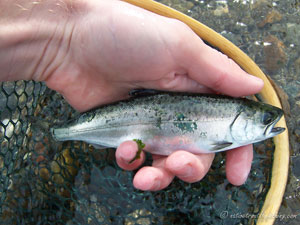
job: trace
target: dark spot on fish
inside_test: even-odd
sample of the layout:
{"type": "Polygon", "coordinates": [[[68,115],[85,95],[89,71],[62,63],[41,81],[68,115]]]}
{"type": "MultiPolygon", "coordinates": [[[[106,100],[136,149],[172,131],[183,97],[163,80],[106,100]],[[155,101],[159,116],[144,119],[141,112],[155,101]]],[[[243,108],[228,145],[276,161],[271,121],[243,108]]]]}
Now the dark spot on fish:
{"type": "Polygon", "coordinates": [[[189,121],[183,122],[180,121],[180,122],[175,121],[174,124],[177,127],[182,131],[185,132],[195,132],[193,131],[197,130],[197,124],[194,122],[189,121]]]}
{"type": "Polygon", "coordinates": [[[158,117],[156,122],[156,126],[160,129],[161,129],[161,126],[162,122],[161,117],[158,117]]]}
{"type": "Polygon", "coordinates": [[[176,116],[176,120],[179,121],[184,121],[185,117],[183,113],[177,113],[176,116]]]}
{"type": "Polygon", "coordinates": [[[181,131],[186,132],[194,132],[194,130],[197,130],[197,123],[189,120],[187,120],[186,116],[182,113],[175,113],[175,117],[176,117],[174,122],[174,126],[178,127],[181,131]]]}
{"type": "Polygon", "coordinates": [[[207,137],[207,132],[200,132],[199,137],[199,138],[203,138],[202,139],[207,137]]]}

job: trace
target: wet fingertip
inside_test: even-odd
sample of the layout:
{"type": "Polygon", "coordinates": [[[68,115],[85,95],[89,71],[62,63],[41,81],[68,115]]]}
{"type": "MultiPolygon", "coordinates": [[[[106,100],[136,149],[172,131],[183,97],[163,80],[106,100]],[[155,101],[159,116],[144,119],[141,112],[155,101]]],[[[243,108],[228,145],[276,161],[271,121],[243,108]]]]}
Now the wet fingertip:
{"type": "Polygon", "coordinates": [[[243,185],[246,181],[248,177],[251,170],[251,166],[253,158],[253,150],[252,145],[248,145],[239,148],[228,151],[226,155],[226,176],[229,182],[234,185],[238,186],[243,185]]]}
{"type": "Polygon", "coordinates": [[[249,175],[250,170],[248,171],[243,172],[245,173],[239,173],[238,175],[232,176],[226,175],[227,179],[232,185],[239,186],[243,185],[247,180],[247,179],[249,175]]]}
{"type": "Polygon", "coordinates": [[[192,163],[193,160],[192,159],[190,153],[182,151],[176,151],[167,158],[165,164],[166,168],[173,171],[179,170],[184,166],[192,163]]]}
{"type": "Polygon", "coordinates": [[[186,182],[192,183],[200,181],[205,176],[211,165],[212,159],[213,161],[214,156],[213,154],[209,154],[195,155],[191,153],[183,152],[179,152],[176,154],[172,155],[172,157],[166,161],[166,168],[176,176],[180,179],[186,182]]]}
{"type": "Polygon", "coordinates": [[[161,182],[158,177],[153,172],[151,167],[144,167],[136,174],[133,180],[133,183],[134,187],[140,190],[147,191],[155,191],[160,190],[161,186],[161,182]]]}
{"type": "Polygon", "coordinates": [[[137,151],[138,150],[135,142],[132,143],[128,142],[124,142],[118,147],[115,154],[116,156],[116,160],[119,167],[125,170],[134,170],[141,166],[145,160],[146,157],[144,152],[141,152],[140,157],[141,158],[135,159],[137,151]]]}
{"type": "Polygon", "coordinates": [[[251,84],[256,86],[260,88],[260,89],[263,88],[264,84],[264,81],[258,77],[255,76],[247,73],[249,80],[249,81],[251,84]]]}
{"type": "Polygon", "coordinates": [[[136,142],[132,141],[126,141],[122,143],[121,143],[119,147],[117,148],[116,153],[116,158],[120,159],[125,162],[129,163],[135,157],[138,150],[138,146],[137,146],[136,142]]]}
{"type": "Polygon", "coordinates": [[[196,163],[195,160],[192,155],[189,154],[191,153],[182,152],[178,151],[170,156],[171,157],[168,157],[165,163],[166,168],[174,174],[180,178],[185,178],[193,176],[195,172],[195,170],[194,168],[196,163]]]}

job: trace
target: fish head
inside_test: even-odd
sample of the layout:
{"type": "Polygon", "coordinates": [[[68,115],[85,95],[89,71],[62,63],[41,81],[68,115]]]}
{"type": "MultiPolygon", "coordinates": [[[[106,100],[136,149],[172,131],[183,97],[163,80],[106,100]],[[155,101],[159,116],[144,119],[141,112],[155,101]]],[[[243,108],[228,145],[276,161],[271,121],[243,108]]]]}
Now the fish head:
{"type": "Polygon", "coordinates": [[[255,102],[251,102],[240,110],[238,114],[231,125],[231,135],[234,140],[242,145],[258,142],[275,136],[283,132],[286,128],[279,127],[275,127],[276,123],[279,121],[283,114],[283,112],[281,109],[274,106],[263,103],[255,102]]]}

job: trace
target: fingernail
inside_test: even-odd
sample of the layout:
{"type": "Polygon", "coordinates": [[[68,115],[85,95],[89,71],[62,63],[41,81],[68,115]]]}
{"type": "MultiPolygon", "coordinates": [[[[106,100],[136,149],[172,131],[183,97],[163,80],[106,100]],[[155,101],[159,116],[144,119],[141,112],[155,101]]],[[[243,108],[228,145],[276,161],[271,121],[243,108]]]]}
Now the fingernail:
{"type": "Polygon", "coordinates": [[[180,167],[177,168],[176,171],[173,172],[179,177],[182,178],[190,177],[194,175],[194,171],[193,167],[187,164],[185,165],[184,165],[180,167]]]}
{"type": "Polygon", "coordinates": [[[155,179],[153,185],[151,186],[151,190],[159,190],[161,185],[161,181],[155,179]]]}
{"type": "Polygon", "coordinates": [[[194,170],[191,166],[187,165],[181,170],[182,175],[180,176],[183,177],[189,177],[193,176],[193,172],[194,170]]]}
{"type": "Polygon", "coordinates": [[[259,86],[263,86],[264,84],[263,80],[257,77],[247,73],[249,78],[250,82],[252,82],[252,84],[259,86]]]}
{"type": "Polygon", "coordinates": [[[120,155],[119,155],[122,161],[127,162],[125,163],[129,163],[135,156],[131,156],[130,154],[128,155],[129,154],[124,154],[120,153],[120,155]]]}

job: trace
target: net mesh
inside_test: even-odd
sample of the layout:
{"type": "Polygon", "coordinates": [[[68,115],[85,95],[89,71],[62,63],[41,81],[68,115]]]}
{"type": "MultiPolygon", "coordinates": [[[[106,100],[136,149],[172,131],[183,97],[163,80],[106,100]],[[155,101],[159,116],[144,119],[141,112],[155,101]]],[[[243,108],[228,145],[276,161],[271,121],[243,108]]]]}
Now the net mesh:
{"type": "MultiPolygon", "coordinates": [[[[59,94],[46,88],[43,83],[28,81],[0,83],[0,141],[1,145],[0,156],[0,218],[1,224],[139,224],[143,225],[152,224],[250,224],[255,221],[263,202],[269,183],[272,154],[274,147],[271,140],[256,145],[254,159],[250,176],[245,185],[238,187],[233,186],[226,181],[225,170],[225,155],[221,153],[217,154],[208,175],[200,182],[192,184],[185,183],[177,179],[165,190],[156,192],[144,192],[134,189],[132,182],[135,171],[131,172],[121,170],[115,162],[114,149],[97,150],[83,142],[71,142],[55,143],[50,139],[46,128],[37,128],[31,118],[46,124],[62,124],[78,114],[66,102],[59,94]]],[[[151,156],[148,155],[148,160],[145,164],[151,165],[151,156]]]]}

